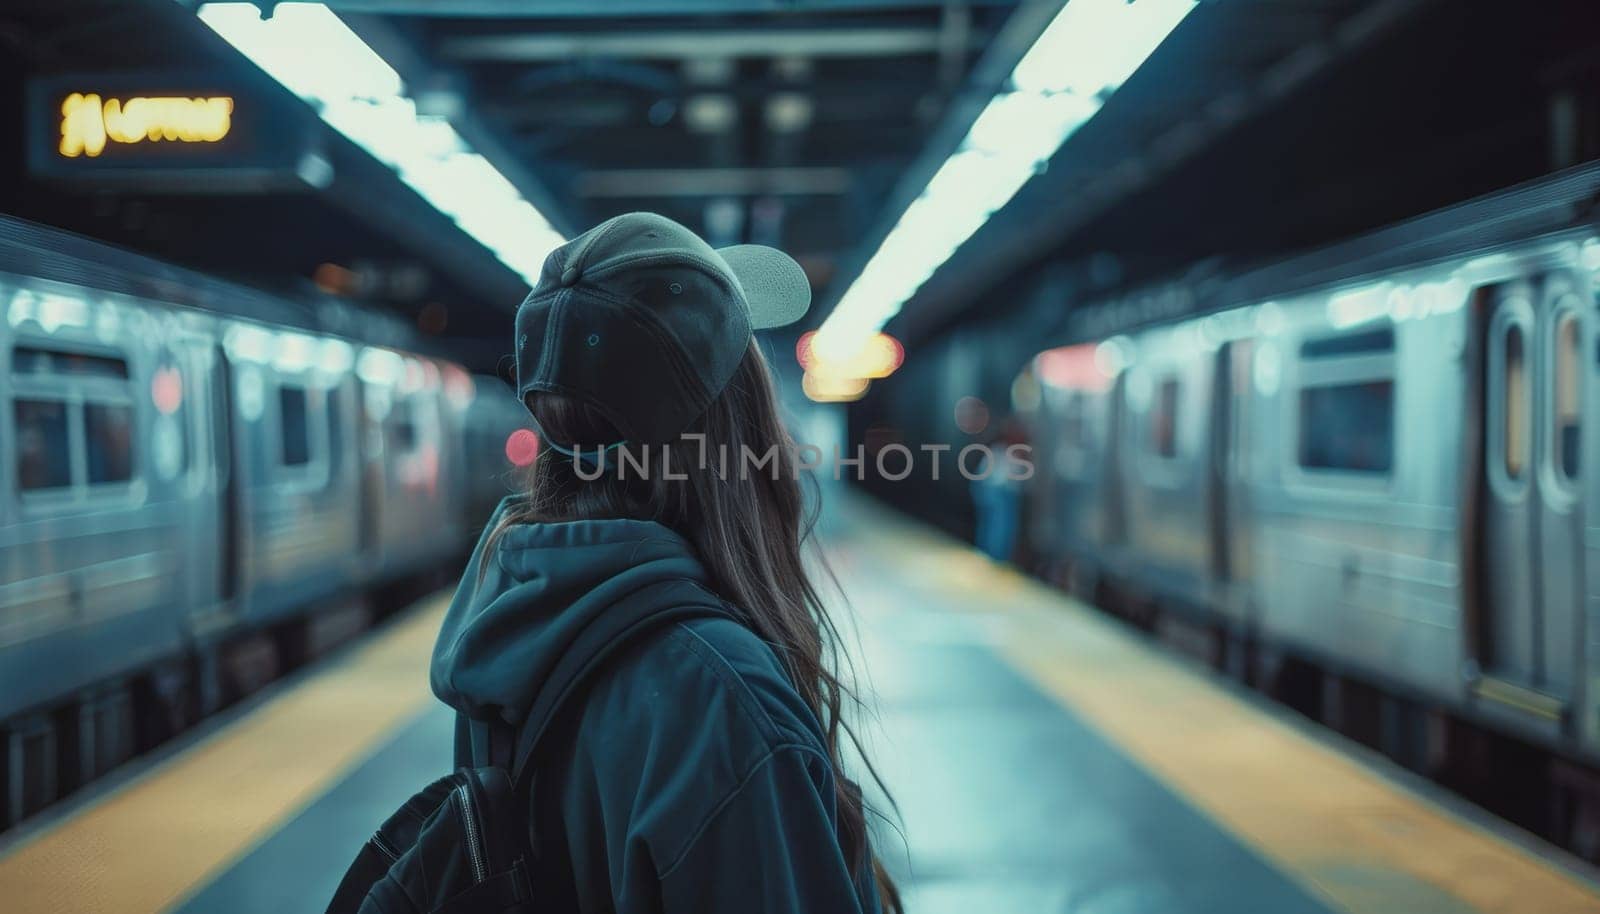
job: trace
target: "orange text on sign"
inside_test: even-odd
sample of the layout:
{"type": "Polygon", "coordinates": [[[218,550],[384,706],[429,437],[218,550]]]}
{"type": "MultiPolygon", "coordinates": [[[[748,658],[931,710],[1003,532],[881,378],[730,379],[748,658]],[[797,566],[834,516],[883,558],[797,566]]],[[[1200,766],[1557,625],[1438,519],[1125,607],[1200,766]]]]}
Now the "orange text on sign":
{"type": "Polygon", "coordinates": [[[109,143],[128,144],[159,142],[214,143],[224,138],[230,132],[234,101],[231,97],[161,97],[103,98],[95,93],[71,93],[62,102],[59,154],[69,158],[99,156],[109,143]]]}

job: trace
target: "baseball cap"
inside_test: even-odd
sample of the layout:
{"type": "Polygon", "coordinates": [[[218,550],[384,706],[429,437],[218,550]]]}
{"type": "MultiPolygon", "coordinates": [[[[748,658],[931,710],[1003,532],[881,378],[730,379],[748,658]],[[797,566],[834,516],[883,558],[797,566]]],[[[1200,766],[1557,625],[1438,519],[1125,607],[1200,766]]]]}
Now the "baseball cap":
{"type": "MultiPolygon", "coordinates": [[[[546,259],[535,286],[520,307],[515,320],[517,395],[526,404],[531,393],[546,392],[574,398],[591,406],[615,426],[625,441],[640,444],[666,443],[686,431],[728,384],[748,347],[753,331],[789,325],[804,315],[811,301],[810,284],[797,262],[776,248],[747,244],[715,249],[683,225],[658,214],[637,212],[611,218],[554,250],[546,259]]],[[[571,454],[570,443],[550,442],[555,449],[571,454]]]]}

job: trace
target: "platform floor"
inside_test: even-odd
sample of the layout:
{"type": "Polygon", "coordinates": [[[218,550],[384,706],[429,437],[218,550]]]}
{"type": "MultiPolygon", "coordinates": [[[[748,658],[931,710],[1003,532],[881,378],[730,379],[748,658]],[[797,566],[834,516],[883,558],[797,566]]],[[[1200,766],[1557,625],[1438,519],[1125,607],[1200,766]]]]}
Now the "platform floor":
{"type": "MultiPolygon", "coordinates": [[[[1021,912],[1308,914],[1319,912],[1569,914],[1600,911],[1600,888],[1581,864],[1455,804],[1364,751],[1322,734],[1128,633],[1115,623],[954,543],[865,504],[848,502],[831,517],[825,541],[860,631],[851,647],[879,713],[865,728],[871,750],[900,807],[899,830],[885,830],[878,847],[906,885],[909,910],[918,914],[1021,912]]],[[[349,859],[378,822],[411,792],[448,769],[451,717],[426,692],[426,658],[448,595],[424,602],[362,643],[308,671],[0,845],[0,911],[258,914],[321,910],[349,859]]]]}

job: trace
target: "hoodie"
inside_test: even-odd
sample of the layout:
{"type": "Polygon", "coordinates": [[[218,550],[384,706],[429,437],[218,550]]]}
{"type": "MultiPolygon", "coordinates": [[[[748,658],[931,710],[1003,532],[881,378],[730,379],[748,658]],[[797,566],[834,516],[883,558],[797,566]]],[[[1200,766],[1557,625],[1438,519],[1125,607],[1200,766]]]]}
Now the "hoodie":
{"type": "Polygon", "coordinates": [[[534,885],[548,909],[626,914],[877,912],[870,877],[846,860],[839,843],[834,777],[820,724],[790,683],[772,648],[731,615],[684,615],[686,605],[718,606],[703,568],[686,539],[657,522],[618,519],[512,526],[490,547],[480,541],[444,621],[433,656],[431,678],[435,694],[458,712],[456,765],[488,765],[487,731],[518,728],[583,668],[592,668],[538,745],[529,815],[537,856],[534,885]]]}

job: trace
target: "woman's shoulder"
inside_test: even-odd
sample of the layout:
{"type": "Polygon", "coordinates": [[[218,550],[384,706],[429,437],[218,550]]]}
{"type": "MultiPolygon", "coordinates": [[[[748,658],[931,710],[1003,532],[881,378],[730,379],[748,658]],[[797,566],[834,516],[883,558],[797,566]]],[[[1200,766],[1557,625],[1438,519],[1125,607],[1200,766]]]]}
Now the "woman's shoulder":
{"type": "Polygon", "coordinates": [[[797,689],[775,648],[740,622],[723,617],[692,620],[679,625],[669,638],[698,657],[703,674],[717,677],[720,687],[750,699],[750,714],[773,729],[770,738],[776,743],[799,743],[822,749],[821,725],[797,689]]]}
{"type": "Polygon", "coordinates": [[[622,651],[590,687],[560,784],[562,818],[573,847],[585,847],[602,840],[616,860],[638,853],[657,876],[671,870],[720,817],[737,814],[740,796],[756,804],[763,789],[831,796],[831,768],[817,721],[787,678],[774,650],[739,622],[724,618],[696,618],[666,625],[622,651]],[[593,831],[594,822],[604,823],[600,835],[593,831]]]}
{"type": "Polygon", "coordinates": [[[774,762],[798,756],[805,771],[827,772],[828,758],[817,720],[788,680],[774,651],[750,630],[730,618],[697,618],[667,625],[624,650],[591,685],[571,746],[573,778],[565,788],[571,798],[628,822],[619,833],[635,833],[650,846],[656,862],[677,859],[711,817],[774,762]]]}
{"type": "Polygon", "coordinates": [[[583,717],[582,731],[608,745],[635,745],[651,754],[717,747],[718,762],[731,768],[726,774],[735,778],[777,750],[790,748],[816,751],[826,757],[820,724],[789,678],[773,648],[740,622],[718,615],[675,622],[626,650],[594,684],[583,717]]]}

